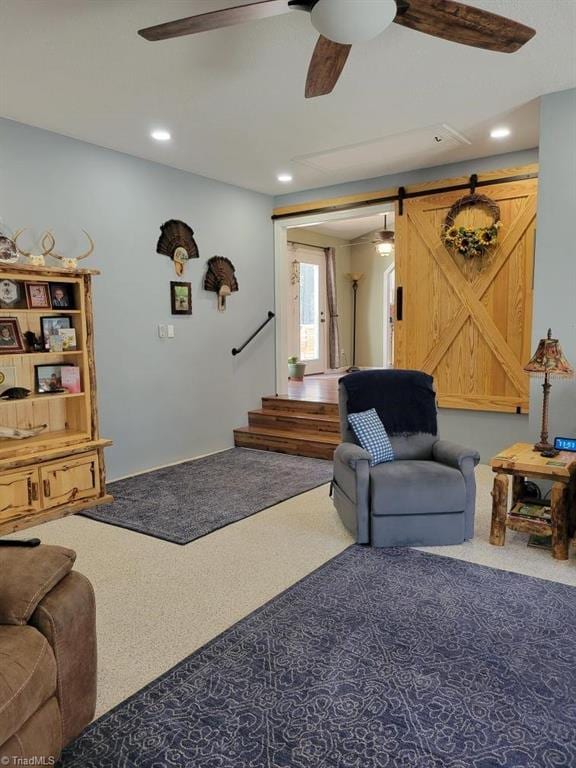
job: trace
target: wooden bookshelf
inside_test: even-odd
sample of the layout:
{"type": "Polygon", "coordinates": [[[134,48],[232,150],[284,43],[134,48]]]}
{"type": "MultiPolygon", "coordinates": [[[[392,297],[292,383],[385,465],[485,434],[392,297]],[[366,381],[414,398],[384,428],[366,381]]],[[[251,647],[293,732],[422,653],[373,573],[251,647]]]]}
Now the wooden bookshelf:
{"type": "Polygon", "coordinates": [[[25,296],[24,282],[43,282],[51,284],[68,284],[72,300],[72,307],[51,309],[0,306],[0,322],[6,318],[16,318],[22,336],[29,330],[41,339],[41,317],[67,316],[76,332],[77,349],[62,351],[20,351],[0,354],[0,369],[7,369],[15,379],[15,385],[32,391],[27,398],[16,400],[0,399],[0,426],[27,429],[45,424],[46,428],[36,436],[19,440],[0,437],[0,535],[80,511],[98,504],[112,502],[112,497],[106,493],[104,448],[112,443],[99,435],[93,332],[92,279],[97,271],[0,264],[0,281],[9,280],[19,283],[25,296]],[[42,393],[37,392],[35,369],[39,365],[57,366],[66,364],[77,366],[80,373],[80,392],[61,391],[42,393]]]}

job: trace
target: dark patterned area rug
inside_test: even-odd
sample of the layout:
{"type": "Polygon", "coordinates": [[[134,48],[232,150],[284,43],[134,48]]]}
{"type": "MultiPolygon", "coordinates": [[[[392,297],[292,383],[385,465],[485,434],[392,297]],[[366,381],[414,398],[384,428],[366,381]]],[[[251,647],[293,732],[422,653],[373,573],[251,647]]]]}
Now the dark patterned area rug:
{"type": "Polygon", "coordinates": [[[178,544],[185,544],[283,501],[331,481],[332,477],[332,461],[239,448],[229,450],[188,462],[112,483],[108,487],[115,499],[114,503],[85,511],[81,514],[94,520],[126,528],[178,544]]]}
{"type": "Polygon", "coordinates": [[[89,727],[64,754],[64,768],[408,768],[566,768],[576,766],[576,590],[572,587],[413,550],[378,550],[355,545],[221,635],[89,727]]]}

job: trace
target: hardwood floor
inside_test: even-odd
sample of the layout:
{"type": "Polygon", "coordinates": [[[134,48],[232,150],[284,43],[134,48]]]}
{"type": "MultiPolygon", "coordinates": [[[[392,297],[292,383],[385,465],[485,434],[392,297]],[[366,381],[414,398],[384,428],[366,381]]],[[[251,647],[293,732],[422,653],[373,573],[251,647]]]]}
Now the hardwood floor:
{"type": "Polygon", "coordinates": [[[288,396],[290,399],[329,403],[338,403],[338,381],[346,372],[306,376],[302,382],[294,381],[288,381],[288,396]]]}

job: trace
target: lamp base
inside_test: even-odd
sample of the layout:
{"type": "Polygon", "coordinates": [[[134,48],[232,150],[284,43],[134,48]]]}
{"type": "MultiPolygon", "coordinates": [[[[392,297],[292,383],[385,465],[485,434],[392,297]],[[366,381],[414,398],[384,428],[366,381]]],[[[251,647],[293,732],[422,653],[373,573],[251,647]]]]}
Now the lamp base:
{"type": "Polygon", "coordinates": [[[547,456],[545,457],[553,457],[558,455],[559,451],[555,449],[553,445],[547,442],[542,442],[535,444],[533,448],[534,452],[538,452],[547,456]]]}

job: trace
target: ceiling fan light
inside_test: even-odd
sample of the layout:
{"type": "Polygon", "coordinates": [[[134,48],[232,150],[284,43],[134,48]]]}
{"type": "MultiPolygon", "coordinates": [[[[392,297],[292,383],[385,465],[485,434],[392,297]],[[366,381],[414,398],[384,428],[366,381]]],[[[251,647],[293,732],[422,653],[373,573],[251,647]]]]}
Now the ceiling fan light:
{"type": "Polygon", "coordinates": [[[375,247],[379,255],[383,256],[391,254],[394,246],[392,241],[384,241],[386,242],[377,243],[375,247]]]}
{"type": "Polygon", "coordinates": [[[344,44],[353,44],[369,40],[376,37],[392,23],[397,14],[397,6],[395,0],[328,0],[318,0],[311,12],[311,21],[316,30],[325,37],[334,42],[344,44]]]}

